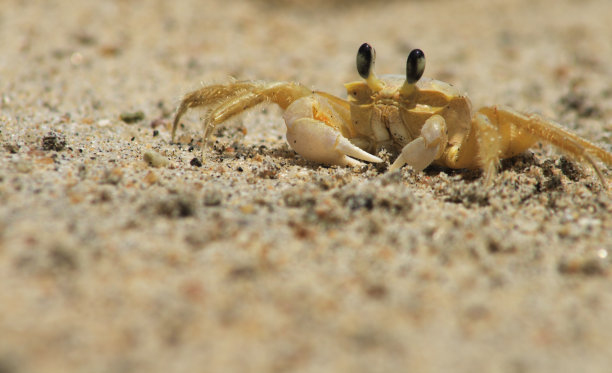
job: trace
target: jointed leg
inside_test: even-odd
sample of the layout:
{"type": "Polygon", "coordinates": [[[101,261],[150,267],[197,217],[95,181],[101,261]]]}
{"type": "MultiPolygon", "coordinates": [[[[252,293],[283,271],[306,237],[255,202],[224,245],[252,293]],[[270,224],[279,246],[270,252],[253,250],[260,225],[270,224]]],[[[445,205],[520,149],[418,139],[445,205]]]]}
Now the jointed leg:
{"type": "Polygon", "coordinates": [[[476,113],[473,120],[473,129],[475,132],[478,149],[478,160],[480,163],[483,170],[486,185],[490,185],[493,179],[496,174],[503,148],[503,136],[498,125],[491,123],[488,117],[481,113],[476,113]]]}
{"type": "MultiPolygon", "coordinates": [[[[533,145],[538,139],[556,146],[578,159],[584,160],[590,163],[595,170],[601,182],[605,185],[605,179],[594,159],[598,158],[608,165],[612,165],[612,154],[564,128],[559,124],[535,114],[524,114],[509,108],[493,106],[480,109],[476,115],[474,123],[480,128],[485,127],[483,117],[486,117],[491,125],[498,128],[500,146],[497,151],[499,155],[498,159],[511,157],[524,151],[533,145]]],[[[479,152],[486,173],[491,161],[486,158],[488,154],[494,152],[481,147],[479,152]]],[[[489,137],[486,129],[480,137],[484,137],[486,142],[489,137]]]]}
{"type": "Polygon", "coordinates": [[[278,104],[281,108],[285,109],[296,100],[312,93],[308,88],[296,83],[283,83],[275,82],[271,83],[246,81],[219,85],[208,86],[189,93],[184,97],[176,113],[172,129],[172,142],[174,142],[176,130],[181,117],[191,108],[215,106],[205,120],[205,139],[209,136],[216,125],[261,103],[270,102],[278,104]]]}

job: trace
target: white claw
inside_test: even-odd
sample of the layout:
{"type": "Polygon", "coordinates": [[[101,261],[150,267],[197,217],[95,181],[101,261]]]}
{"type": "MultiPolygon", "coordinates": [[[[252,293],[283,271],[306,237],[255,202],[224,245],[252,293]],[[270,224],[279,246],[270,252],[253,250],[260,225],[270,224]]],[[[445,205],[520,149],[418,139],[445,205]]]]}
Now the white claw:
{"type": "Polygon", "coordinates": [[[446,129],[446,124],[443,118],[437,114],[427,119],[421,130],[421,135],[406,145],[402,150],[395,162],[390,166],[389,171],[394,171],[400,168],[405,164],[409,165],[416,171],[421,171],[442,155],[447,140],[446,129]]]}
{"type": "Polygon", "coordinates": [[[343,165],[356,166],[363,164],[356,159],[372,162],[383,162],[380,158],[368,153],[350,142],[337,128],[344,124],[340,121],[341,116],[331,105],[326,98],[313,95],[297,100],[289,106],[283,115],[287,128],[286,138],[289,144],[296,152],[308,160],[333,165],[343,165]],[[327,124],[314,115],[315,111],[322,113],[321,117],[327,118],[327,124]]]}
{"type": "Polygon", "coordinates": [[[347,139],[341,135],[338,134],[339,140],[335,148],[342,153],[348,156],[362,160],[375,163],[383,162],[383,160],[378,157],[371,154],[354,145],[347,139]]]}
{"type": "Polygon", "coordinates": [[[364,151],[353,144],[335,129],[319,121],[309,118],[301,118],[287,124],[287,141],[294,150],[308,160],[327,164],[357,166],[363,164],[353,158],[371,162],[382,162],[381,159],[364,151]]]}
{"type": "Polygon", "coordinates": [[[440,149],[440,145],[430,147],[426,147],[426,143],[422,136],[411,142],[403,148],[401,153],[390,167],[388,171],[394,171],[400,169],[403,165],[408,164],[416,171],[421,171],[427,167],[428,165],[432,163],[440,149]]]}

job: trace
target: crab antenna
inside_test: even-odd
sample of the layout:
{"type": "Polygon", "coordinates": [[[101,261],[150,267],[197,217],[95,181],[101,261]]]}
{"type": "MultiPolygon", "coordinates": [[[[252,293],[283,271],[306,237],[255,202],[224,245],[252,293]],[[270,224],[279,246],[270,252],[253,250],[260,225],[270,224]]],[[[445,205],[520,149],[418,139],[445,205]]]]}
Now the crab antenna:
{"type": "Polygon", "coordinates": [[[425,56],[421,49],[413,49],[409,54],[407,59],[406,70],[406,80],[401,89],[401,92],[404,96],[409,94],[415,89],[415,85],[422,76],[424,72],[425,66],[425,56]]]}
{"type": "Polygon", "coordinates": [[[378,78],[374,72],[374,67],[375,63],[376,55],[375,49],[368,43],[363,43],[360,47],[357,54],[356,61],[357,69],[360,76],[365,79],[367,84],[372,90],[377,91],[381,90],[383,87],[382,82],[378,78]]]}

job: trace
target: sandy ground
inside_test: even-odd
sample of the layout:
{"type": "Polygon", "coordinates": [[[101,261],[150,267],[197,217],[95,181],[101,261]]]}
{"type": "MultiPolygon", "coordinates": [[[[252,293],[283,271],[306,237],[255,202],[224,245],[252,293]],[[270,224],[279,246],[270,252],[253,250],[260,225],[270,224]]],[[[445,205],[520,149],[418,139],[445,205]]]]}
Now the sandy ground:
{"type": "Polygon", "coordinates": [[[357,47],[366,40],[376,46],[378,73],[402,73],[409,49],[421,47],[429,58],[425,75],[450,82],[468,92],[476,106],[499,103],[553,117],[583,136],[612,151],[612,4],[609,0],[449,1],[308,1],[233,2],[223,1],[4,1],[0,17],[0,373],[37,372],[609,372],[612,365],[612,200],[589,167],[570,160],[546,145],[504,162],[492,188],[485,188],[479,172],[433,168],[417,174],[408,168],[393,174],[371,165],[361,168],[324,167],[298,157],[285,142],[280,109],[273,107],[256,109],[218,131],[201,167],[197,163],[202,133],[198,112],[189,112],[178,131],[180,144],[170,144],[170,121],[182,94],[208,83],[239,79],[293,80],[342,96],[344,82],[358,79],[354,64],[357,47]],[[144,160],[159,154],[154,168],[144,160]]]}

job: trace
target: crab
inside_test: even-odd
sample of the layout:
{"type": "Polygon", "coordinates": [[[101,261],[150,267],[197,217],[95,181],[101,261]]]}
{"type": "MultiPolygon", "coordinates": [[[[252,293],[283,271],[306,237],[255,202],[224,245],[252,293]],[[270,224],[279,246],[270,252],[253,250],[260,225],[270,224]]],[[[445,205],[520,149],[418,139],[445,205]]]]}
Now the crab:
{"type": "Polygon", "coordinates": [[[422,78],[425,67],[425,55],[420,49],[414,49],[408,54],[405,75],[386,75],[379,78],[374,71],[376,52],[370,44],[364,42],[358,50],[356,60],[357,71],[364,80],[345,84],[348,100],[324,92],[312,90],[297,82],[234,81],[226,84],[209,85],[185,95],[177,110],[172,129],[172,143],[181,117],[191,108],[210,107],[204,121],[204,139],[208,139],[217,125],[259,104],[275,103],[284,110],[283,117],[286,124],[286,138],[291,148],[307,160],[330,165],[359,166],[365,162],[384,162],[376,155],[381,148],[396,150],[397,157],[388,169],[393,171],[407,165],[420,172],[431,164],[456,169],[482,169],[487,186],[493,181],[501,160],[520,154],[540,141],[552,144],[576,159],[590,164],[605,187],[605,178],[596,161],[598,159],[612,166],[612,154],[564,128],[560,124],[536,114],[528,114],[500,105],[483,107],[474,112],[468,97],[452,85],[438,80],[422,78]]]}

